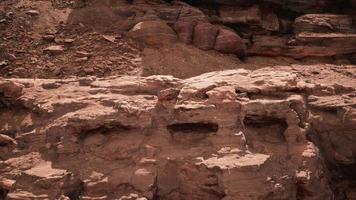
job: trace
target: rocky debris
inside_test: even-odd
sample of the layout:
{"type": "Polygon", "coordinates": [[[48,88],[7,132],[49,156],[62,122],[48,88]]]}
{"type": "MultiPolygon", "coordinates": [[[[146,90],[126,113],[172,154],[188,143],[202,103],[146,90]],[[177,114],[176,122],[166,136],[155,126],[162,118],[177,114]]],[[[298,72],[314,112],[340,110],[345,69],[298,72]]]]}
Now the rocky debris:
{"type": "Polygon", "coordinates": [[[0,90],[1,98],[6,98],[15,99],[19,97],[22,93],[23,87],[19,84],[6,80],[0,78],[0,90]]]}
{"type": "Polygon", "coordinates": [[[60,45],[52,45],[54,46],[50,46],[46,48],[43,50],[45,53],[49,53],[53,55],[57,55],[63,53],[65,49],[64,50],[64,46],[60,45]]]}
{"type": "MultiPolygon", "coordinates": [[[[5,81],[17,85],[23,85],[23,90],[15,104],[8,104],[0,117],[0,130],[9,133],[15,130],[14,137],[18,146],[2,155],[0,166],[0,180],[14,180],[0,184],[0,189],[7,192],[7,199],[73,199],[152,199],[157,197],[167,199],[193,198],[216,199],[259,199],[263,198],[296,199],[306,195],[314,199],[332,199],[329,170],[342,166],[354,166],[354,131],[355,82],[352,76],[355,72],[354,66],[311,65],[306,68],[299,66],[260,69],[255,71],[241,69],[213,72],[186,79],[179,79],[168,76],[135,77],[131,76],[99,78],[43,79],[11,79],[5,81]],[[12,123],[23,120],[19,113],[27,117],[27,123],[12,123]],[[328,161],[329,169],[323,164],[328,161]],[[31,126],[28,119],[33,119],[31,126]],[[307,139],[312,138],[313,143],[307,139]]],[[[351,169],[337,173],[352,173],[351,169]]]]}
{"type": "MultiPolygon", "coordinates": [[[[101,35],[105,33],[91,31],[84,24],[72,26],[69,22],[75,12],[79,12],[80,8],[71,9],[67,6],[59,8],[56,4],[63,4],[63,1],[54,3],[45,1],[25,2],[12,2],[7,0],[0,3],[0,19],[4,18],[8,21],[0,26],[1,38],[0,57],[0,61],[6,61],[8,65],[0,67],[0,72],[2,76],[10,77],[29,77],[34,78],[38,77],[47,78],[53,77],[85,76],[90,75],[103,76],[123,74],[140,74],[141,68],[141,51],[136,43],[125,38],[117,38],[115,43],[111,44],[102,39],[101,35]],[[82,56],[90,58],[78,60],[77,51],[86,51],[93,56],[82,56]],[[25,13],[29,10],[36,10],[40,13],[37,17],[32,17],[25,13]],[[56,49],[51,52],[52,49],[44,50],[51,46],[63,46],[64,51],[56,49]],[[47,56],[52,54],[56,56],[47,56]]],[[[97,24],[95,19],[87,17],[86,19],[91,19],[90,23],[97,24]]],[[[108,35],[119,35],[118,32],[112,33],[106,33],[108,35]]],[[[101,15],[106,12],[100,12],[101,15]]]]}
{"type": "Polygon", "coordinates": [[[9,65],[8,61],[5,60],[0,62],[0,67],[3,67],[9,65]]]}
{"type": "Polygon", "coordinates": [[[37,10],[29,10],[25,12],[27,13],[26,14],[33,16],[37,16],[41,13],[37,10]]]}
{"type": "MultiPolygon", "coordinates": [[[[347,64],[351,62],[354,51],[352,42],[343,50],[338,46],[339,41],[326,35],[321,36],[313,41],[298,43],[298,34],[305,32],[328,34],[344,34],[345,40],[353,40],[347,35],[355,32],[355,27],[351,23],[353,16],[350,3],[334,3],[330,6],[323,1],[304,2],[300,1],[287,1],[283,2],[271,1],[189,1],[184,2],[178,1],[135,1],[131,2],[121,1],[114,2],[94,1],[87,3],[81,2],[79,7],[75,6],[78,2],[71,3],[59,1],[55,3],[40,1],[23,3],[19,2],[12,3],[8,0],[1,3],[4,12],[0,12],[0,19],[6,19],[1,25],[2,44],[7,52],[0,55],[0,61],[6,61],[0,68],[0,73],[7,77],[32,77],[51,78],[95,75],[101,77],[116,75],[138,75],[145,74],[145,70],[152,66],[146,66],[142,56],[143,52],[152,47],[162,47],[161,55],[175,47],[177,38],[184,44],[189,44],[186,48],[198,47],[204,50],[220,49],[211,57],[222,57],[228,61],[233,53],[241,58],[245,55],[250,58],[247,62],[261,56],[271,56],[281,65],[280,59],[288,59],[292,63],[312,63],[317,61],[321,63],[347,64]],[[230,30],[229,41],[238,41],[240,37],[248,50],[243,53],[234,53],[234,42],[229,47],[221,36],[216,43],[219,34],[216,30],[230,30]],[[103,35],[108,36],[125,35],[136,35],[138,41],[146,45],[138,44],[129,37],[120,37],[103,39],[103,35]],[[53,49],[54,56],[48,56],[52,50],[48,50],[43,55],[43,50],[52,46],[63,46],[64,50],[53,49]],[[147,30],[133,32],[135,26],[139,28],[142,24],[152,24],[146,26],[147,30]],[[25,13],[30,10],[34,10],[40,12],[36,17],[32,17],[25,13]],[[87,51],[91,56],[77,56],[76,51],[87,51]],[[311,5],[319,5],[318,12],[311,12],[311,5]],[[207,34],[202,32],[206,30],[212,30],[207,34]],[[280,41],[275,44],[275,37],[280,41]],[[298,52],[304,55],[297,56],[298,52]]],[[[233,64],[225,63],[229,68],[246,67],[241,61],[233,64]]],[[[263,66],[265,62],[260,62],[258,67],[263,66]]],[[[246,65],[253,70],[256,66],[246,65]]],[[[188,57],[186,62],[192,62],[188,57]]],[[[165,58],[159,61],[165,62],[165,58]]],[[[344,42],[340,42],[342,47],[344,42]]]]}
{"type": "Polygon", "coordinates": [[[6,135],[0,134],[0,146],[4,146],[16,144],[16,141],[10,137],[6,135]]]}
{"type": "Polygon", "coordinates": [[[110,35],[102,35],[103,38],[108,41],[114,43],[116,39],[116,36],[110,35]]]}
{"type": "Polygon", "coordinates": [[[42,39],[46,41],[51,42],[55,40],[55,35],[49,34],[45,34],[47,35],[43,35],[42,38],[42,39]]]}

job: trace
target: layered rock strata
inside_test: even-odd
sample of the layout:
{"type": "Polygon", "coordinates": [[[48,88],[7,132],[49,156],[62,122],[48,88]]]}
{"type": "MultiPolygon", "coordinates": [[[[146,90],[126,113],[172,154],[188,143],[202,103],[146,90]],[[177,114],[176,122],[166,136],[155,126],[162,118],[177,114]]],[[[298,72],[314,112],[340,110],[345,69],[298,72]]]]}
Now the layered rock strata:
{"type": "MultiPolygon", "coordinates": [[[[171,76],[127,77],[54,79],[0,79],[0,99],[2,111],[0,115],[0,172],[0,194],[7,199],[206,199],[334,199],[335,191],[344,189],[335,185],[336,180],[332,173],[338,173],[353,181],[346,175],[354,172],[356,150],[353,145],[356,141],[355,88],[355,66],[343,66],[319,65],[302,68],[298,66],[276,68],[272,70],[268,68],[252,71],[242,69],[213,72],[182,80],[171,76]]],[[[350,189],[341,194],[351,196],[356,188],[350,189]]]]}

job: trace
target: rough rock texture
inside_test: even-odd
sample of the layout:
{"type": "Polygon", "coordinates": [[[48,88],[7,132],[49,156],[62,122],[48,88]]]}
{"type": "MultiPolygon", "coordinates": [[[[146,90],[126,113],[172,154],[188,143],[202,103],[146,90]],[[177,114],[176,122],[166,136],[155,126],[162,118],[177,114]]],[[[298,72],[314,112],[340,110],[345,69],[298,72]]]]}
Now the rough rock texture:
{"type": "Polygon", "coordinates": [[[186,44],[191,44],[193,40],[194,27],[196,26],[197,22],[195,21],[177,21],[174,26],[175,31],[176,31],[178,36],[180,40],[181,41],[186,44]]]}
{"type": "Polygon", "coordinates": [[[260,22],[261,20],[261,12],[258,6],[252,6],[246,9],[240,7],[222,6],[219,8],[219,12],[221,19],[222,23],[241,23],[246,24],[250,23],[255,24],[260,22]]]}
{"type": "Polygon", "coordinates": [[[353,30],[352,18],[351,17],[347,15],[315,14],[308,14],[298,17],[295,21],[295,25],[294,30],[296,33],[305,32],[319,32],[323,33],[334,32],[351,33],[355,31],[356,30],[353,30]]]}
{"type": "Polygon", "coordinates": [[[0,8],[0,199],[21,200],[79,200],[145,200],[356,200],[356,67],[356,38],[355,0],[188,0],[184,1],[156,0],[1,0],[0,8]]]}
{"type": "MultiPolygon", "coordinates": [[[[272,71],[268,68],[252,71],[242,69],[213,72],[183,80],[168,76],[91,78],[53,79],[21,79],[1,80],[0,85],[1,102],[0,129],[8,142],[1,142],[0,192],[9,199],[214,199],[333,199],[333,184],[329,169],[343,167],[338,173],[353,173],[356,151],[354,147],[355,138],[355,66],[328,66],[316,65],[302,68],[301,66],[280,67],[272,71]]],[[[354,188],[345,195],[352,195],[354,188]]]]}
{"type": "Polygon", "coordinates": [[[214,49],[220,52],[227,53],[235,54],[241,57],[245,55],[246,48],[245,45],[240,37],[234,32],[230,30],[224,29],[220,29],[217,37],[215,42],[214,49]]]}
{"type": "Polygon", "coordinates": [[[304,32],[296,35],[294,39],[290,39],[285,37],[267,36],[257,36],[253,38],[254,45],[247,50],[247,54],[252,55],[277,56],[285,56],[294,58],[299,59],[312,56],[318,57],[333,56],[347,54],[353,54],[356,50],[356,34],[347,34],[333,33],[329,34],[321,33],[312,33],[304,32]]]}
{"type": "Polygon", "coordinates": [[[219,29],[213,25],[209,23],[199,22],[194,28],[193,34],[194,32],[193,40],[193,44],[200,49],[205,50],[210,50],[214,48],[215,43],[217,34],[218,34],[219,29]]]}
{"type": "MultiPolygon", "coordinates": [[[[150,67],[141,61],[146,58],[145,51],[158,50],[163,55],[178,43],[185,44],[186,50],[195,47],[205,50],[213,50],[222,57],[230,61],[231,50],[220,37],[216,46],[217,29],[231,30],[229,38],[241,38],[246,47],[244,52],[235,54],[244,62],[233,63],[227,62],[225,68],[244,68],[245,61],[253,60],[256,64],[259,58],[268,56],[267,60],[275,59],[276,64],[285,64],[278,61],[284,58],[295,64],[321,63],[340,64],[354,64],[356,51],[354,47],[355,21],[354,0],[337,1],[329,0],[290,0],[282,1],[270,0],[262,1],[188,0],[184,1],[142,0],[129,1],[125,0],[64,0],[42,1],[20,0],[2,0],[0,5],[0,74],[5,77],[42,78],[57,78],[94,75],[100,77],[116,75],[143,75],[150,67]],[[307,40],[303,35],[306,31],[309,35],[307,40]]],[[[252,69],[265,67],[265,61],[248,68],[252,69]]],[[[176,57],[172,62],[180,62],[185,57],[176,57]]],[[[221,68],[208,67],[203,73],[221,68]]],[[[192,73],[180,77],[191,77],[198,74],[192,73]]],[[[156,69],[154,75],[162,70],[156,69]]],[[[167,59],[161,59],[163,63],[167,59]]]]}
{"type": "Polygon", "coordinates": [[[315,57],[343,56],[348,57],[356,52],[354,46],[353,37],[356,30],[354,12],[351,1],[336,2],[327,0],[306,1],[292,0],[283,1],[267,0],[265,1],[192,1],[194,5],[200,7],[209,17],[210,22],[214,24],[221,24],[233,28],[238,35],[242,37],[247,45],[247,56],[253,56],[290,57],[296,59],[315,57]],[[309,39],[305,41],[306,33],[309,39]]]}
{"type": "Polygon", "coordinates": [[[144,43],[147,45],[157,46],[168,45],[176,41],[177,37],[174,31],[163,21],[144,21],[137,24],[129,31],[127,35],[132,38],[144,43]]]}

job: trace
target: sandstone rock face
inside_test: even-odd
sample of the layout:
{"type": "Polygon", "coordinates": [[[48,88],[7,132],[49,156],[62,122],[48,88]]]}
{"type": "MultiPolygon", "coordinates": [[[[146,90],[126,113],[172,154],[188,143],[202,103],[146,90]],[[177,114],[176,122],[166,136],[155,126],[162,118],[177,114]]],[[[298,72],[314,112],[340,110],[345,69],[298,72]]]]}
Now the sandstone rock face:
{"type": "Polygon", "coordinates": [[[354,0],[310,0],[188,0],[184,2],[165,0],[91,0],[57,1],[1,0],[0,8],[0,200],[111,200],[343,200],[356,199],[356,67],[347,63],[356,63],[356,36],[354,0]],[[306,64],[310,62],[337,63],[339,65],[306,64]]]}
{"type": "Polygon", "coordinates": [[[315,66],[278,67],[273,69],[266,68],[254,71],[241,69],[213,72],[186,79],[178,79],[171,76],[159,76],[139,77],[129,76],[104,78],[40,79],[7,79],[8,86],[0,87],[0,95],[14,84],[23,90],[15,100],[0,96],[2,108],[0,115],[0,131],[12,138],[0,144],[1,150],[12,144],[13,148],[1,154],[0,171],[0,191],[10,199],[215,199],[333,199],[328,170],[323,161],[328,161],[332,167],[346,166],[344,173],[352,173],[355,162],[355,92],[355,66],[315,66]]]}
{"type": "Polygon", "coordinates": [[[305,32],[309,32],[326,33],[335,32],[350,33],[354,32],[352,23],[352,19],[351,17],[347,15],[343,15],[313,14],[308,14],[297,18],[295,21],[295,26],[294,30],[296,33],[305,32]]]}
{"type": "Polygon", "coordinates": [[[323,33],[309,33],[305,32],[299,34],[295,36],[295,39],[285,38],[287,37],[265,36],[255,36],[253,39],[254,45],[247,49],[247,54],[252,55],[277,56],[285,56],[294,58],[298,59],[312,56],[319,57],[333,56],[347,54],[351,54],[356,51],[356,39],[356,34],[351,34],[333,33],[329,34],[323,33]]]}
{"type": "Polygon", "coordinates": [[[200,49],[205,50],[210,50],[214,48],[215,41],[219,30],[218,29],[217,27],[209,23],[199,22],[195,27],[194,29],[193,44],[200,49]]]}
{"type": "Polygon", "coordinates": [[[248,23],[255,24],[259,23],[261,20],[261,12],[258,6],[252,6],[246,9],[238,7],[227,6],[223,6],[219,8],[219,12],[221,19],[222,23],[240,23],[244,24],[248,23]]]}
{"type": "Polygon", "coordinates": [[[175,33],[165,22],[161,21],[144,21],[137,24],[128,32],[128,36],[139,41],[144,43],[147,45],[157,46],[170,44],[176,41],[177,37],[175,33]]]}
{"type": "Polygon", "coordinates": [[[179,40],[185,44],[192,44],[198,48],[204,50],[215,50],[222,53],[234,54],[240,57],[245,56],[246,51],[246,47],[239,35],[235,32],[226,28],[221,28],[208,22],[187,21],[181,20],[183,21],[178,21],[174,24],[174,28],[177,33],[179,40]]]}
{"type": "Polygon", "coordinates": [[[277,32],[280,30],[280,21],[278,17],[275,13],[271,12],[266,12],[266,11],[262,13],[261,26],[263,28],[266,30],[270,31],[277,32]]]}
{"type": "Polygon", "coordinates": [[[193,7],[187,4],[182,4],[182,3],[178,1],[177,4],[179,6],[181,6],[179,15],[178,15],[177,19],[178,21],[181,20],[185,21],[189,20],[194,21],[208,21],[208,18],[199,8],[193,7]]]}
{"type": "Polygon", "coordinates": [[[220,29],[217,37],[216,38],[214,49],[220,52],[226,53],[230,53],[235,54],[241,57],[244,56],[246,49],[245,45],[240,37],[234,32],[230,30],[224,29],[220,29]]]}
{"type": "Polygon", "coordinates": [[[196,21],[177,21],[174,26],[175,31],[177,32],[179,40],[186,44],[191,44],[193,40],[193,37],[194,29],[197,23],[196,21]]]}

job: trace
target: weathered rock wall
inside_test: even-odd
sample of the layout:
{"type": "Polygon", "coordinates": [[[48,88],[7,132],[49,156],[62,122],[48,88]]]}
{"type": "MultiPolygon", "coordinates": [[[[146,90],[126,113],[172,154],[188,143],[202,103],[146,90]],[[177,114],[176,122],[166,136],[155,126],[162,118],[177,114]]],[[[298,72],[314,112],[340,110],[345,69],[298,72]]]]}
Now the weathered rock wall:
{"type": "MultiPolygon", "coordinates": [[[[352,199],[355,194],[355,188],[337,185],[338,180],[332,173],[343,175],[353,174],[352,168],[355,164],[356,149],[354,149],[356,120],[355,116],[355,66],[314,65],[302,68],[301,66],[281,67],[272,71],[268,68],[252,71],[239,69],[209,73],[183,80],[167,76],[56,79],[13,79],[0,81],[1,106],[0,121],[0,171],[0,194],[7,199],[218,199],[333,199],[352,199]]],[[[352,177],[348,177],[348,183],[352,183],[352,177]]]]}

